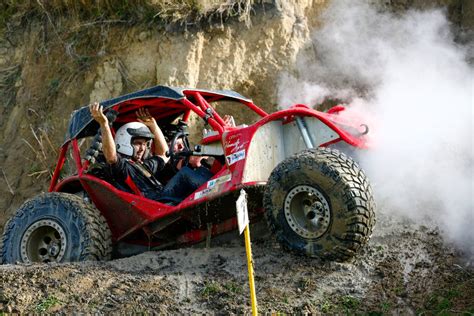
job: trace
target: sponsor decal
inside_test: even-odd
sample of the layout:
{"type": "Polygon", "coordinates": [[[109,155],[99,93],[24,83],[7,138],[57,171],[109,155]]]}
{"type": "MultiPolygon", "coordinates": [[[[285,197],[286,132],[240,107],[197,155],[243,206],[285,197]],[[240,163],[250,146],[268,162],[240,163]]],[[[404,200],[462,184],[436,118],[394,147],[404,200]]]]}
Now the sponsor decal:
{"type": "Polygon", "coordinates": [[[217,185],[224,183],[231,180],[231,175],[229,174],[226,175],[212,180],[211,180],[207,182],[207,188],[212,188],[217,185]]]}
{"type": "Polygon", "coordinates": [[[194,198],[195,200],[200,198],[208,194],[212,191],[213,188],[207,188],[201,191],[196,192],[194,196],[194,198]]]}
{"type": "Polygon", "coordinates": [[[245,149],[244,149],[237,152],[233,153],[230,155],[226,156],[227,161],[228,165],[231,165],[237,162],[238,161],[245,159],[246,154],[245,153],[245,149]]]}
{"type": "Polygon", "coordinates": [[[197,192],[194,195],[194,200],[198,199],[211,193],[216,192],[220,189],[219,188],[222,184],[231,180],[231,174],[228,174],[221,177],[211,180],[207,182],[207,188],[197,192]]]}
{"type": "Polygon", "coordinates": [[[247,141],[241,144],[240,141],[240,139],[237,139],[235,142],[226,144],[226,149],[231,148],[230,152],[233,153],[234,153],[243,149],[244,149],[244,146],[249,142],[247,141]]]}
{"type": "Polygon", "coordinates": [[[240,137],[240,135],[238,134],[234,134],[227,137],[229,138],[227,139],[232,140],[236,138],[240,137]]]}

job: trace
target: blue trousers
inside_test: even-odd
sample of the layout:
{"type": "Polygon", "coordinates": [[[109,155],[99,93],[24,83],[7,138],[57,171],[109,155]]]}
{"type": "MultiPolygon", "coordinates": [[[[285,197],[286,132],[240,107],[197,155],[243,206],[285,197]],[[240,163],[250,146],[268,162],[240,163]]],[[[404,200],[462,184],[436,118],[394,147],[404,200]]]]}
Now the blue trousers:
{"type": "Polygon", "coordinates": [[[182,200],[188,196],[204,183],[211,178],[213,174],[207,168],[203,167],[199,167],[195,169],[192,169],[187,166],[181,168],[177,174],[173,176],[170,180],[166,185],[161,193],[161,197],[168,197],[180,200],[182,200]]]}

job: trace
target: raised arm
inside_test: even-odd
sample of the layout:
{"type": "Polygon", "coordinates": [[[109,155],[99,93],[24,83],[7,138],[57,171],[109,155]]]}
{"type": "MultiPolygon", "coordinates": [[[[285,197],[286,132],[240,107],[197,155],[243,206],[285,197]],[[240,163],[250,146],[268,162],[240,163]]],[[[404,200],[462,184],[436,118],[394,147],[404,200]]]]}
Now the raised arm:
{"type": "Polygon", "coordinates": [[[151,132],[154,136],[154,155],[159,156],[163,159],[165,163],[169,161],[169,157],[166,157],[166,153],[169,149],[168,145],[164,136],[156,121],[150,114],[148,110],[141,107],[136,113],[138,120],[144,124],[149,128],[151,132]]]}
{"type": "Polygon", "coordinates": [[[103,107],[97,102],[93,102],[95,103],[89,105],[89,109],[94,120],[99,123],[101,129],[102,141],[102,150],[106,160],[108,164],[113,164],[117,162],[117,155],[115,143],[112,134],[107,117],[103,114],[103,107]]]}

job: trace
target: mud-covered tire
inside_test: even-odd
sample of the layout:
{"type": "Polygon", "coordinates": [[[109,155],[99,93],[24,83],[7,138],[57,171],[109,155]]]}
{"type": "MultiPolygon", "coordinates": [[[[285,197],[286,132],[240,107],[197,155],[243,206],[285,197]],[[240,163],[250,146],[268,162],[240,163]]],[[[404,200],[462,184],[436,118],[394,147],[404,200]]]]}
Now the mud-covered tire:
{"type": "Polygon", "coordinates": [[[366,176],[356,163],[350,158],[336,150],[325,148],[318,148],[301,152],[286,159],[282,162],[272,171],[264,193],[264,204],[267,221],[271,230],[276,236],[277,240],[285,247],[297,253],[330,260],[343,261],[352,257],[370,238],[375,221],[375,204],[371,187],[366,176]]]}
{"type": "Polygon", "coordinates": [[[0,256],[1,263],[58,262],[66,262],[95,260],[110,260],[112,250],[110,230],[104,218],[94,206],[84,201],[80,196],[64,193],[44,193],[33,198],[24,203],[17,211],[15,215],[7,222],[0,246],[0,256]]]}

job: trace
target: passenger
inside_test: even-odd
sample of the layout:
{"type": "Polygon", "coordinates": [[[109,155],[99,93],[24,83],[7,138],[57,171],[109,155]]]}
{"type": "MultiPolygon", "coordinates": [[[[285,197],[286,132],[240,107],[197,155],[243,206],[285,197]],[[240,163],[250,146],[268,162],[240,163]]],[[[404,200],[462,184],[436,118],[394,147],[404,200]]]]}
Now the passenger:
{"type": "MultiPolygon", "coordinates": [[[[174,188],[175,192],[171,193],[171,189],[166,193],[175,196],[187,196],[212,177],[211,166],[214,159],[206,156],[189,156],[186,160],[184,156],[176,162],[174,162],[174,166],[171,165],[171,161],[167,163],[158,176],[158,179],[162,182],[168,182],[167,187],[174,188]],[[189,182],[189,179],[193,179],[193,183],[190,183],[186,186],[180,186],[173,183],[180,181],[189,182]],[[180,171],[179,176],[175,177],[177,170],[180,171]],[[184,175],[187,177],[183,179],[184,175]]],[[[182,138],[178,138],[174,145],[173,151],[176,153],[183,151],[185,148],[182,138]]],[[[226,126],[235,127],[235,122],[233,116],[229,115],[225,115],[223,119],[226,126]]]]}
{"type": "Polygon", "coordinates": [[[168,198],[179,201],[185,198],[213,175],[209,172],[205,177],[200,173],[196,173],[192,169],[183,167],[164,187],[156,178],[169,159],[166,155],[168,148],[164,135],[154,119],[147,110],[142,108],[136,112],[138,121],[125,124],[117,130],[114,141],[107,117],[103,114],[103,108],[97,101],[89,106],[90,112],[95,121],[100,124],[102,139],[102,150],[107,163],[110,168],[109,172],[116,182],[123,186],[133,189],[134,184],[145,197],[155,200],[160,200],[168,198]],[[152,154],[148,155],[152,139],[154,143],[154,149],[152,154]]]}
{"type": "MultiPolygon", "coordinates": [[[[167,182],[169,186],[175,188],[179,187],[178,185],[174,186],[172,183],[181,179],[182,175],[186,175],[190,178],[195,179],[194,184],[190,184],[187,186],[193,189],[188,195],[196,189],[203,183],[210,179],[213,175],[210,170],[211,165],[208,161],[210,158],[206,156],[190,156],[188,157],[181,157],[172,165],[171,161],[168,162],[160,174],[158,179],[163,182],[167,182]],[[180,176],[176,175],[180,174],[180,176]]],[[[179,153],[185,149],[182,139],[177,139],[174,148],[174,153],[179,153]]],[[[180,196],[187,194],[186,192],[176,192],[172,194],[180,196]]]]}
{"type": "MultiPolygon", "coordinates": [[[[189,156],[187,160],[183,157],[175,163],[175,166],[171,166],[169,162],[165,167],[164,172],[160,175],[160,179],[168,181],[176,172],[176,170],[181,170],[182,167],[186,166],[192,169],[202,176],[207,178],[206,181],[213,175],[209,172],[213,159],[206,156],[189,156]]],[[[180,138],[176,140],[173,150],[176,153],[183,151],[185,148],[183,141],[184,140],[180,138]]],[[[235,122],[233,116],[229,115],[225,115],[223,119],[225,124],[231,127],[235,127],[235,122]]]]}

